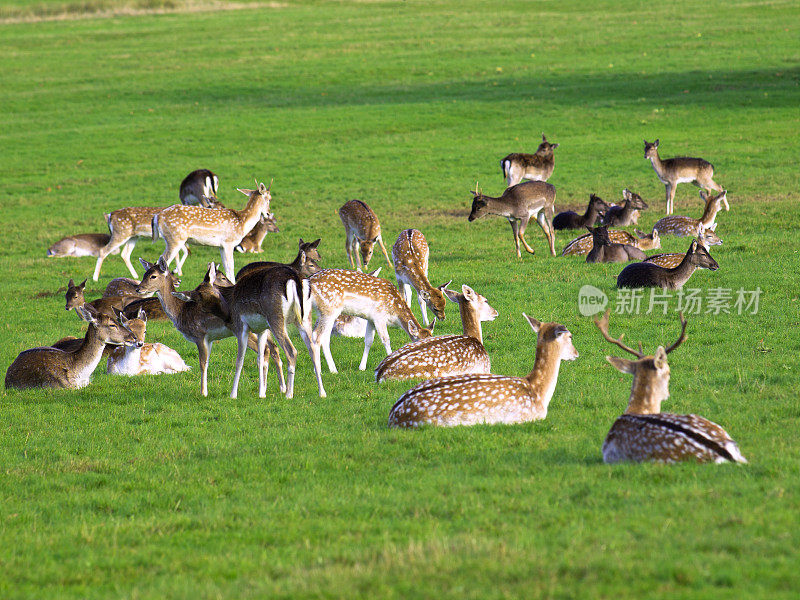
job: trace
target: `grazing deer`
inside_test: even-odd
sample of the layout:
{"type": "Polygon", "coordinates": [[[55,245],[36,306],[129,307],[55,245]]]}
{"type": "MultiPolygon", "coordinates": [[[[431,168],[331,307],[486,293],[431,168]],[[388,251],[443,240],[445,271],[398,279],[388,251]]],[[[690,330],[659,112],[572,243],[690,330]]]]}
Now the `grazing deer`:
{"type": "Polygon", "coordinates": [[[217,176],[208,169],[199,169],[192,172],[184,178],[180,185],[179,193],[181,205],[198,205],[207,208],[225,208],[217,199],[219,181],[217,176]]]}
{"type": "Polygon", "coordinates": [[[726,191],[723,190],[719,195],[713,196],[709,196],[705,191],[701,190],[700,195],[705,202],[705,208],[701,219],[695,219],[685,216],[671,216],[665,217],[657,221],[653,227],[654,230],[658,230],[661,235],[670,234],[678,236],[695,237],[699,235],[699,229],[701,224],[706,231],[713,231],[716,227],[716,216],[723,204],[727,206],[726,191]]]}
{"type": "MultiPolygon", "coordinates": [[[[635,228],[636,236],[624,230],[609,230],[608,233],[612,243],[619,243],[634,246],[639,249],[644,251],[658,249],[661,247],[658,231],[654,231],[649,234],[646,234],[635,228]]],[[[593,239],[591,233],[587,233],[571,241],[567,244],[562,252],[562,256],[579,256],[587,254],[592,250],[593,244],[593,239]]]]}
{"type": "Polygon", "coordinates": [[[426,309],[426,304],[431,310],[437,319],[444,320],[446,303],[445,290],[450,282],[434,288],[428,280],[429,247],[423,233],[416,229],[406,229],[400,233],[392,249],[392,255],[397,283],[404,295],[407,304],[411,307],[412,289],[416,290],[424,326],[428,328],[429,322],[426,309]]]}
{"type": "Polygon", "coordinates": [[[534,154],[514,153],[508,155],[500,161],[501,169],[509,187],[517,184],[524,179],[540,181],[547,181],[554,171],[554,151],[560,144],[550,144],[543,133],[542,141],[534,154]]]}
{"type": "Polygon", "coordinates": [[[242,253],[263,253],[262,243],[268,233],[280,232],[275,217],[270,212],[268,216],[262,216],[255,226],[235,248],[236,251],[242,253]]]}
{"type": "Polygon", "coordinates": [[[187,251],[182,260],[178,258],[176,273],[181,276],[181,267],[188,254],[187,243],[191,241],[200,245],[219,246],[222,259],[223,271],[230,280],[234,280],[234,267],[233,250],[253,228],[260,217],[269,215],[271,197],[270,188],[259,182],[257,190],[237,189],[249,198],[247,204],[242,210],[224,209],[211,209],[195,206],[173,205],[153,217],[153,239],[160,237],[164,239],[166,247],[162,255],[168,266],[181,250],[187,251]]]}
{"type": "MultiPolygon", "coordinates": [[[[98,233],[88,233],[86,234],[79,234],[63,238],[52,245],[47,252],[47,257],[53,257],[60,258],[67,257],[98,256],[100,249],[107,245],[110,239],[110,235],[98,233]]],[[[117,249],[114,253],[118,253],[117,249]]]]}
{"type": "Polygon", "coordinates": [[[689,182],[708,191],[722,192],[723,188],[713,181],[714,168],[712,164],[702,158],[678,157],[662,160],[658,154],[659,138],[653,143],[649,143],[644,139],[644,158],[650,160],[659,180],[666,185],[666,215],[672,215],[674,207],[674,198],[677,184],[689,182]]]}
{"type": "MultiPolygon", "coordinates": [[[[663,253],[647,257],[644,262],[652,263],[665,268],[676,268],[684,258],[685,254],[681,253],[663,253]]],[[[722,240],[718,237],[714,231],[710,230],[706,231],[704,227],[700,225],[697,238],[698,245],[708,250],[710,245],[718,245],[722,244],[722,240]]]]}
{"type": "Polygon", "coordinates": [[[138,239],[143,236],[153,237],[152,224],[154,216],[164,209],[163,207],[126,207],[104,215],[111,234],[108,243],[98,251],[96,264],[93,276],[93,281],[98,281],[103,262],[108,255],[116,253],[121,248],[121,257],[134,279],[138,276],[131,262],[130,257],[138,239]]]}
{"type": "Polygon", "coordinates": [[[617,277],[617,288],[630,288],[653,287],[673,290],[680,289],[697,268],[706,268],[714,271],[718,269],[719,265],[711,256],[708,251],[693,240],[688,250],[680,264],[674,268],[665,268],[650,262],[640,262],[627,265],[617,277]]]}
{"type": "Polygon", "coordinates": [[[459,304],[462,321],[463,335],[445,335],[432,337],[408,343],[385,358],[375,370],[376,381],[381,382],[389,380],[422,379],[471,373],[490,373],[490,359],[482,343],[481,321],[493,321],[499,313],[489,305],[485,297],[478,294],[467,285],[462,285],[462,294],[445,288],[448,299],[459,304]]]}
{"type": "Polygon", "coordinates": [[[97,312],[92,306],[88,305],[76,309],[82,318],[90,324],[82,342],[71,352],[52,347],[42,347],[26,350],[19,354],[7,370],[5,378],[5,387],[18,389],[41,388],[80,388],[88,385],[92,374],[100,361],[106,344],[114,345],[133,344],[137,343],[135,336],[126,326],[127,319],[119,314],[117,318],[97,312]]]}
{"type": "Polygon", "coordinates": [[[369,352],[376,331],[386,350],[387,355],[392,353],[387,327],[391,325],[399,326],[414,340],[431,337],[431,330],[420,326],[398,289],[387,280],[356,271],[337,269],[324,269],[309,277],[313,307],[319,314],[313,333],[315,367],[319,361],[319,347],[323,350],[330,372],[337,372],[330,350],[330,338],[334,324],[338,316],[343,313],[368,318],[364,338],[365,346],[359,370],[365,370],[369,352]]]}
{"type": "Polygon", "coordinates": [[[586,255],[586,263],[599,263],[622,262],[633,260],[644,260],[646,256],[643,251],[634,246],[620,243],[612,243],[606,226],[602,226],[596,228],[586,227],[592,235],[592,250],[586,255]]]}
{"type": "Polygon", "coordinates": [[[668,398],[670,371],[666,356],[678,347],[686,338],[686,321],[681,313],[681,333],[677,341],[668,347],[659,346],[653,356],[645,356],[640,343],[638,352],[622,343],[622,335],[617,339],[611,338],[608,328],[610,310],[607,310],[603,318],[594,321],[605,340],[634,355],[637,360],[629,360],[613,356],[605,357],[620,372],[633,375],[633,382],[627,409],[613,424],[602,446],[603,461],[607,463],[630,462],[656,462],[671,463],[684,461],[721,463],[726,462],[747,463],[737,445],[722,427],[702,417],[692,414],[661,413],[661,403],[668,398]]]}
{"type": "Polygon", "coordinates": [[[318,261],[322,260],[317,248],[320,242],[320,238],[312,242],[305,242],[300,237],[298,254],[292,263],[281,263],[265,261],[258,261],[249,263],[240,269],[236,274],[237,280],[246,274],[259,269],[280,266],[286,266],[295,270],[302,278],[306,278],[320,270],[318,261]]]}
{"type": "Polygon", "coordinates": [[[557,323],[542,323],[522,313],[537,336],[536,356],[533,369],[527,377],[513,377],[488,374],[470,374],[436,378],[423,382],[402,395],[389,412],[389,427],[416,427],[426,424],[448,426],[505,423],[509,424],[544,419],[556,385],[561,361],[578,359],[578,352],[572,343],[572,335],[564,326],[557,323]]]}
{"type": "Polygon", "coordinates": [[[144,310],[140,310],[136,318],[129,320],[126,325],[134,335],[137,341],[135,345],[115,347],[108,355],[106,373],[114,375],[125,375],[132,376],[148,374],[171,374],[190,370],[179,354],[174,350],[161,343],[145,343],[146,327],[147,318],[144,310]]]}
{"type": "Polygon", "coordinates": [[[530,181],[511,186],[504,191],[501,197],[497,198],[486,196],[476,190],[472,193],[474,197],[471,212],[467,220],[471,222],[487,214],[493,214],[505,217],[509,222],[512,229],[517,256],[521,259],[520,241],[528,252],[533,255],[534,251],[523,238],[530,218],[534,217],[544,232],[549,244],[551,254],[555,257],[555,237],[552,224],[556,191],[555,187],[551,184],[539,181],[530,181]]]}
{"type": "Polygon", "coordinates": [[[346,253],[351,266],[355,268],[354,255],[359,267],[366,268],[372,256],[375,243],[378,243],[390,266],[392,265],[382,239],[380,223],[374,211],[365,203],[359,200],[349,200],[339,210],[339,215],[346,231],[346,253]]]}
{"type": "Polygon", "coordinates": [[[602,199],[594,194],[590,194],[590,199],[586,211],[583,216],[571,211],[567,211],[559,213],[553,218],[553,228],[557,230],[578,229],[583,229],[587,227],[594,226],[600,217],[609,209],[609,205],[602,199]]]}
{"type": "Polygon", "coordinates": [[[628,226],[638,224],[639,211],[648,209],[648,206],[638,194],[630,191],[627,188],[623,190],[623,204],[619,206],[609,206],[602,219],[602,224],[608,226],[628,226]]]}

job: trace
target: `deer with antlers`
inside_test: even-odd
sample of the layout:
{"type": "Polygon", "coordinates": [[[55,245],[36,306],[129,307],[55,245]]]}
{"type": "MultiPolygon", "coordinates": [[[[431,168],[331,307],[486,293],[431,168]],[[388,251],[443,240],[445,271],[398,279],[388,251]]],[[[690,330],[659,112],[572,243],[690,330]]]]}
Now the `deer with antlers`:
{"type": "Polygon", "coordinates": [[[543,181],[547,181],[554,171],[554,151],[560,144],[549,144],[544,134],[542,134],[542,141],[534,154],[520,153],[509,154],[500,161],[501,169],[509,187],[517,184],[524,179],[543,181]]]}
{"type": "Polygon", "coordinates": [[[602,446],[603,459],[606,463],[629,462],[661,462],[670,463],[688,461],[721,463],[726,462],[747,463],[737,445],[722,427],[702,417],[692,414],[661,413],[661,403],[669,397],[670,369],[666,357],[685,341],[687,321],[680,312],[681,332],[677,341],[666,348],[659,346],[654,355],[645,355],[640,342],[638,351],[622,343],[623,335],[615,339],[609,333],[609,309],[601,319],[595,319],[595,323],[606,341],[635,356],[635,361],[612,356],[605,357],[618,371],[633,375],[633,382],[627,408],[624,414],[614,422],[602,446]]]}

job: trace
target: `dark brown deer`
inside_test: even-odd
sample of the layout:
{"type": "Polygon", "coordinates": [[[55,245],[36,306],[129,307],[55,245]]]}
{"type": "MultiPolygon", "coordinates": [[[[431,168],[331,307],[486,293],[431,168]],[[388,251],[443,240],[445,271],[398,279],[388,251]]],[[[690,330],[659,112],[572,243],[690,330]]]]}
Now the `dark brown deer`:
{"type": "Polygon", "coordinates": [[[653,287],[674,290],[681,288],[697,268],[705,268],[714,271],[719,268],[718,263],[712,258],[707,249],[700,246],[694,239],[681,262],[676,268],[665,268],[649,262],[634,263],[626,266],[617,278],[617,288],[630,288],[653,287]]]}
{"type": "Polygon", "coordinates": [[[557,214],[553,219],[553,228],[557,230],[576,229],[583,229],[587,227],[594,226],[599,217],[601,217],[609,207],[607,203],[595,194],[591,194],[590,198],[586,211],[583,215],[579,215],[573,211],[567,211],[557,214]]]}
{"type": "Polygon", "coordinates": [[[322,259],[317,249],[321,239],[319,238],[312,242],[304,242],[302,238],[299,239],[299,249],[296,258],[290,263],[281,263],[269,261],[258,261],[247,264],[238,271],[236,275],[237,279],[253,271],[265,268],[271,268],[279,266],[286,266],[293,269],[303,278],[307,278],[321,269],[317,263],[322,259]]]}
{"type": "Polygon", "coordinates": [[[607,226],[602,226],[595,228],[587,227],[593,238],[593,246],[591,251],[587,255],[586,262],[593,263],[625,262],[632,260],[643,260],[647,257],[644,252],[635,246],[611,242],[607,226]]]}
{"type": "Polygon", "coordinates": [[[627,188],[623,190],[623,204],[618,206],[610,206],[606,211],[602,221],[603,225],[620,227],[634,225],[638,223],[639,211],[648,209],[648,206],[639,195],[630,191],[627,188]]]}

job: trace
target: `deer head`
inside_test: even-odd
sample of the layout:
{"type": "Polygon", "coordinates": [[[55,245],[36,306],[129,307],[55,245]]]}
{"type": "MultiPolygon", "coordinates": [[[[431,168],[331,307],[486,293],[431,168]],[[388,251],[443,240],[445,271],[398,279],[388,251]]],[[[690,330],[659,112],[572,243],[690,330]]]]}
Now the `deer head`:
{"type": "Polygon", "coordinates": [[[644,158],[647,159],[655,158],[657,155],[657,151],[659,143],[659,139],[656,139],[654,143],[650,143],[644,140],[644,158]]]}

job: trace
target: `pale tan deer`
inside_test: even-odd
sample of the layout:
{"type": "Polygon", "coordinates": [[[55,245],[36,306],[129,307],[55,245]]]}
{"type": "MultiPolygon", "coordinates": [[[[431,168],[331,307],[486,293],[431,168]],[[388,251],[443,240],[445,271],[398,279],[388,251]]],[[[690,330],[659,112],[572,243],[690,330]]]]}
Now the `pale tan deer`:
{"type": "Polygon", "coordinates": [[[530,219],[534,217],[542,229],[548,241],[551,254],[555,256],[555,236],[552,224],[556,191],[553,185],[539,181],[529,181],[512,186],[506,189],[500,198],[486,196],[476,190],[472,193],[474,197],[471,212],[467,220],[471,222],[487,214],[493,214],[502,216],[508,220],[512,229],[517,256],[521,259],[520,246],[520,241],[528,252],[533,254],[534,250],[530,247],[524,238],[524,234],[530,219]]]}
{"type": "Polygon", "coordinates": [[[133,376],[149,374],[170,374],[188,371],[190,370],[182,358],[176,351],[161,343],[145,343],[147,316],[142,308],[135,319],[131,319],[125,324],[137,340],[137,344],[113,347],[108,354],[106,369],[107,374],[133,376]]]}
{"type": "Polygon", "coordinates": [[[356,268],[356,261],[359,268],[366,268],[372,256],[375,243],[378,243],[391,268],[392,264],[382,239],[380,223],[375,213],[367,204],[360,200],[349,200],[339,210],[339,215],[346,232],[346,253],[352,268],[356,268]]]}
{"type": "Polygon", "coordinates": [[[437,287],[432,286],[428,278],[429,247],[423,233],[416,229],[402,230],[392,248],[392,255],[397,283],[403,294],[407,304],[411,307],[412,289],[416,291],[424,326],[429,327],[426,305],[431,309],[437,319],[444,320],[446,303],[445,290],[450,282],[437,287]]]}
{"type": "Polygon", "coordinates": [[[334,324],[338,316],[343,313],[362,317],[368,320],[364,336],[365,346],[359,369],[365,371],[369,352],[376,331],[386,350],[387,355],[392,353],[387,327],[391,325],[400,326],[413,340],[430,337],[431,330],[420,326],[398,289],[389,281],[357,271],[338,269],[325,269],[312,275],[309,279],[314,310],[319,314],[313,333],[315,368],[319,363],[319,348],[323,350],[330,372],[337,372],[330,350],[330,338],[334,324]]]}
{"type": "MultiPolygon", "coordinates": [[[[47,252],[48,257],[62,258],[67,257],[98,256],[100,249],[107,245],[110,239],[110,234],[94,233],[89,233],[85,234],[78,234],[63,238],[52,245],[47,252]]],[[[117,249],[114,253],[118,253],[117,249]]]]}
{"type": "Polygon", "coordinates": [[[708,191],[722,192],[723,188],[713,181],[714,168],[712,164],[702,158],[682,157],[676,157],[662,160],[658,154],[659,141],[657,138],[653,144],[644,140],[644,158],[650,160],[658,178],[666,186],[666,214],[671,215],[674,211],[674,199],[676,188],[679,183],[691,183],[708,191]]]}
{"type": "Polygon", "coordinates": [[[152,237],[152,223],[154,216],[164,209],[164,207],[126,207],[104,215],[111,234],[109,241],[104,247],[98,250],[96,266],[92,277],[93,281],[98,281],[103,262],[108,254],[113,254],[120,250],[121,257],[133,278],[139,277],[131,262],[130,257],[139,237],[152,237]]]}
{"type": "Polygon", "coordinates": [[[670,234],[678,236],[695,237],[699,235],[699,229],[701,225],[707,231],[713,231],[716,227],[716,217],[723,204],[727,207],[726,191],[723,190],[721,193],[715,196],[709,196],[705,191],[701,190],[700,195],[705,202],[705,208],[702,216],[699,220],[685,216],[669,216],[658,220],[652,228],[658,231],[661,235],[670,234]]]}
{"type": "Polygon", "coordinates": [[[389,412],[389,427],[417,427],[424,424],[448,426],[503,423],[508,424],[545,419],[557,381],[561,360],[577,360],[578,352],[572,343],[572,335],[564,326],[557,323],[542,323],[522,313],[537,336],[536,356],[533,369],[527,377],[513,377],[488,374],[472,374],[435,378],[422,383],[403,394],[389,412]]]}
{"type": "Polygon", "coordinates": [[[498,315],[497,311],[489,305],[487,300],[467,285],[462,285],[462,294],[445,288],[444,292],[448,298],[459,305],[462,322],[463,335],[449,335],[435,336],[408,343],[385,358],[375,370],[376,381],[381,382],[389,380],[422,379],[471,373],[489,373],[491,368],[488,354],[483,346],[481,321],[493,321],[498,315]]]}
{"type": "Polygon", "coordinates": [[[550,144],[543,133],[542,140],[534,154],[514,153],[508,155],[500,161],[501,169],[509,187],[515,185],[525,179],[541,181],[547,181],[554,171],[554,151],[560,144],[550,144]]]}
{"type": "MultiPolygon", "coordinates": [[[[658,231],[654,230],[650,234],[646,234],[635,228],[635,236],[627,231],[609,229],[608,232],[611,242],[630,245],[638,248],[643,251],[658,249],[661,247],[658,231]]],[[[593,249],[593,239],[591,233],[579,236],[567,244],[562,252],[561,256],[580,256],[588,254],[593,249]]]]}
{"type": "Polygon", "coordinates": [[[67,351],[52,347],[42,347],[30,349],[20,353],[8,368],[5,378],[5,387],[18,389],[41,388],[80,388],[89,384],[91,376],[101,359],[106,345],[137,344],[136,336],[126,327],[127,319],[119,314],[115,317],[97,312],[92,306],[82,306],[77,309],[82,318],[90,324],[84,338],[73,351],[67,351]]]}
{"type": "Polygon", "coordinates": [[[708,251],[693,240],[687,252],[679,264],[673,268],[665,268],[651,262],[640,262],[627,265],[617,277],[617,288],[633,288],[652,287],[673,290],[680,289],[694,272],[698,268],[704,268],[715,271],[719,268],[718,263],[711,256],[708,251]]]}
{"type": "MultiPolygon", "coordinates": [[[[653,255],[646,258],[643,262],[652,263],[668,269],[675,268],[681,263],[685,256],[685,253],[664,253],[653,255]]],[[[708,251],[709,246],[722,244],[722,240],[718,237],[714,231],[705,229],[702,224],[699,226],[697,239],[698,245],[708,251]]]]}
{"type": "Polygon", "coordinates": [[[186,205],[197,205],[209,208],[223,208],[217,199],[219,180],[215,174],[207,169],[199,169],[192,172],[184,178],[180,185],[179,194],[181,204],[186,205]]]}
{"type": "Polygon", "coordinates": [[[280,231],[277,225],[277,222],[273,214],[269,212],[269,215],[261,217],[255,226],[235,248],[236,251],[242,253],[263,253],[262,243],[268,233],[274,233],[280,231]]]}
{"type": "MultiPolygon", "coordinates": [[[[168,265],[177,257],[180,250],[184,250],[188,254],[187,243],[191,242],[202,245],[219,246],[224,274],[231,280],[235,282],[233,253],[234,249],[253,228],[260,217],[269,215],[271,195],[268,187],[259,182],[257,190],[238,189],[249,198],[243,210],[223,209],[212,209],[195,206],[173,205],[153,217],[153,239],[160,237],[164,239],[166,247],[162,255],[168,265]]],[[[179,276],[186,254],[182,260],[178,258],[176,271],[179,276]]]]}
{"type": "Polygon", "coordinates": [[[702,417],[691,414],[661,413],[661,403],[669,397],[670,369],[666,357],[686,339],[686,321],[681,313],[681,333],[677,341],[668,347],[659,346],[654,355],[646,356],[639,343],[639,352],[622,343],[622,335],[617,340],[611,337],[608,330],[610,309],[604,316],[594,321],[603,336],[609,342],[634,355],[637,360],[629,360],[613,356],[605,357],[620,372],[633,375],[633,383],[626,411],[613,424],[602,446],[603,460],[607,463],[630,462],[656,462],[671,463],[684,461],[721,463],[728,462],[747,463],[736,444],[722,427],[702,417]]]}

